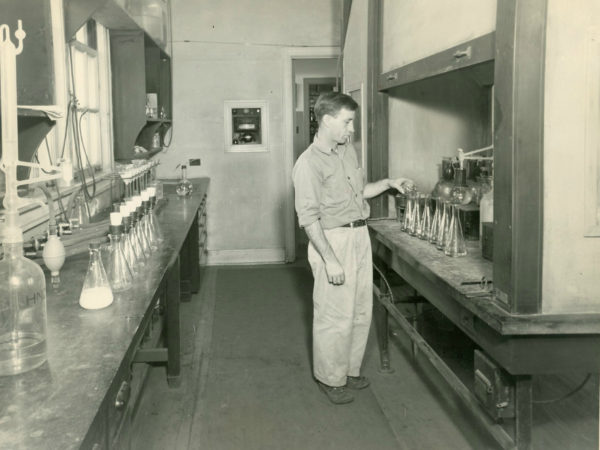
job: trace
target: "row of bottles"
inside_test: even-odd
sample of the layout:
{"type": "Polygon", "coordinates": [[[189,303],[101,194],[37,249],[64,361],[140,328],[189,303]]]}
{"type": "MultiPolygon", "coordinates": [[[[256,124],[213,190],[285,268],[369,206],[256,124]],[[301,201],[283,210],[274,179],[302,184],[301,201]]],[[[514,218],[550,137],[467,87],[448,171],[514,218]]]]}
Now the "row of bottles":
{"type": "Polygon", "coordinates": [[[90,259],[79,302],[82,307],[88,309],[99,309],[109,306],[114,300],[113,294],[130,290],[136,278],[143,276],[147,271],[151,255],[158,250],[164,238],[154,211],[156,200],[156,187],[148,187],[139,194],[134,196],[123,202],[113,206],[114,211],[110,214],[109,243],[105,251],[106,255],[106,268],[103,261],[101,244],[93,243],[89,246],[90,259]]]}
{"type": "Polygon", "coordinates": [[[420,193],[412,190],[408,195],[405,212],[401,220],[401,230],[412,236],[428,241],[449,256],[455,257],[467,255],[467,251],[462,230],[459,212],[459,200],[452,202],[420,193]]]}

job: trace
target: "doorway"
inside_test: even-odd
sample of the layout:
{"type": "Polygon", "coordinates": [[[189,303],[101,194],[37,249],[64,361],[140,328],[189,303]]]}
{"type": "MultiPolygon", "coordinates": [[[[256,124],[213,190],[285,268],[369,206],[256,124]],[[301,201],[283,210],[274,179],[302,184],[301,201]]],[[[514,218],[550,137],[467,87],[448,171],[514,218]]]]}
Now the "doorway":
{"type": "Polygon", "coordinates": [[[293,166],[296,160],[312,141],[312,137],[316,131],[314,120],[312,123],[313,129],[311,134],[311,126],[310,101],[314,102],[320,93],[336,89],[339,84],[337,80],[339,72],[339,64],[338,60],[339,48],[294,48],[288,50],[285,56],[284,67],[284,78],[286,84],[284,96],[285,142],[284,174],[286,181],[287,190],[284,200],[286,257],[286,262],[292,262],[298,257],[305,257],[308,240],[303,230],[299,228],[294,206],[294,192],[291,178],[293,166]]]}

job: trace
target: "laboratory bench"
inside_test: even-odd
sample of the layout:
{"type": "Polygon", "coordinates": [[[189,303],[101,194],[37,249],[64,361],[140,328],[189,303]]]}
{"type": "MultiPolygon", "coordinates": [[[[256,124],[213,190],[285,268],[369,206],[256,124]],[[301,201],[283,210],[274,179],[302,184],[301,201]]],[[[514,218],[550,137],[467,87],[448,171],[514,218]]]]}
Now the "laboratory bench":
{"type": "Polygon", "coordinates": [[[168,386],[177,387],[180,382],[180,356],[179,304],[199,290],[200,276],[199,264],[206,246],[206,207],[209,179],[193,179],[194,191],[190,197],[178,197],[174,192],[174,184],[164,183],[164,197],[157,206],[157,216],[165,238],[162,248],[152,256],[143,277],[136,277],[133,289],[114,295],[114,301],[109,307],[98,310],[84,310],[78,302],[88,263],[88,252],[68,257],[60,273],[61,283],[58,289],[52,289],[47,272],[47,362],[38,368],[16,376],[0,377],[0,449],[58,448],[63,449],[84,448],[89,449],[129,448],[131,423],[135,405],[139,401],[148,364],[165,364],[168,386]]]}
{"type": "Polygon", "coordinates": [[[392,370],[388,352],[388,315],[392,315],[411,339],[414,353],[422,351],[454,390],[474,412],[488,430],[504,448],[531,448],[532,406],[532,375],[559,374],[568,371],[578,371],[582,373],[598,373],[600,368],[600,314],[512,314],[493,298],[493,289],[479,282],[484,278],[492,281],[493,263],[482,257],[478,241],[467,241],[467,256],[451,258],[428,242],[401,231],[401,224],[393,219],[369,221],[374,261],[383,276],[375,278],[374,320],[376,324],[382,371],[392,370]],[[401,312],[403,302],[419,303],[425,301],[431,304],[475,343],[476,351],[472,383],[463,383],[419,332],[416,321],[401,312]],[[394,299],[395,288],[388,280],[392,275],[397,276],[418,294],[394,299]],[[507,430],[501,423],[514,418],[514,424],[507,430]]]}

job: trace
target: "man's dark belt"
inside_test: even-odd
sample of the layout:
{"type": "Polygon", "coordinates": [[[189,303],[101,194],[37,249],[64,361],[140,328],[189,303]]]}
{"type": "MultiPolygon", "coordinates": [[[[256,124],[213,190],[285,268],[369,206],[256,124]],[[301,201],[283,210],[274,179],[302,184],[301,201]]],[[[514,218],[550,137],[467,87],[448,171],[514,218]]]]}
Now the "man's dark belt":
{"type": "Polygon", "coordinates": [[[367,221],[363,219],[361,219],[354,221],[340,226],[342,227],[346,227],[353,228],[365,226],[367,225],[367,221]]]}

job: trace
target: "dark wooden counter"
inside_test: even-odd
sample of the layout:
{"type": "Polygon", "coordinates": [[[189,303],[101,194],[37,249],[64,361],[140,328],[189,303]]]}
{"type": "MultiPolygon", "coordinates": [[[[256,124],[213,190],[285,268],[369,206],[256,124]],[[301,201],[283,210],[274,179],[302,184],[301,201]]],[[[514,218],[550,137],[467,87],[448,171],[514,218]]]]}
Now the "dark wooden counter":
{"type": "Polygon", "coordinates": [[[600,318],[600,314],[520,315],[510,314],[493,300],[491,296],[472,296],[480,290],[478,286],[461,286],[461,282],[480,280],[483,276],[492,279],[492,263],[481,257],[477,242],[468,242],[468,256],[456,258],[446,256],[429,243],[401,231],[399,223],[392,219],[369,221],[372,240],[373,254],[401,276],[442,313],[491,355],[507,370],[513,374],[558,373],[566,369],[596,372],[600,369],[600,318]]]}
{"type": "MultiPolygon", "coordinates": [[[[151,303],[172,267],[179,264],[179,255],[190,228],[197,223],[197,213],[208,189],[208,179],[197,180],[195,192],[191,197],[182,198],[167,193],[157,216],[165,237],[163,248],[153,255],[147,271],[142,278],[138,278],[133,289],[126,293],[115,295],[113,304],[103,310],[85,310],[79,306],[78,301],[88,262],[88,254],[83,254],[67,259],[61,273],[61,287],[55,291],[47,282],[47,300],[48,322],[47,330],[48,360],[38,369],[12,377],[0,377],[0,448],[13,450],[46,448],[65,449],[80,448],[103,402],[109,401],[109,391],[114,388],[114,380],[122,365],[130,363],[143,337],[144,325],[151,320],[152,312],[151,303]]],[[[110,443],[110,435],[104,442],[110,443]]]]}

